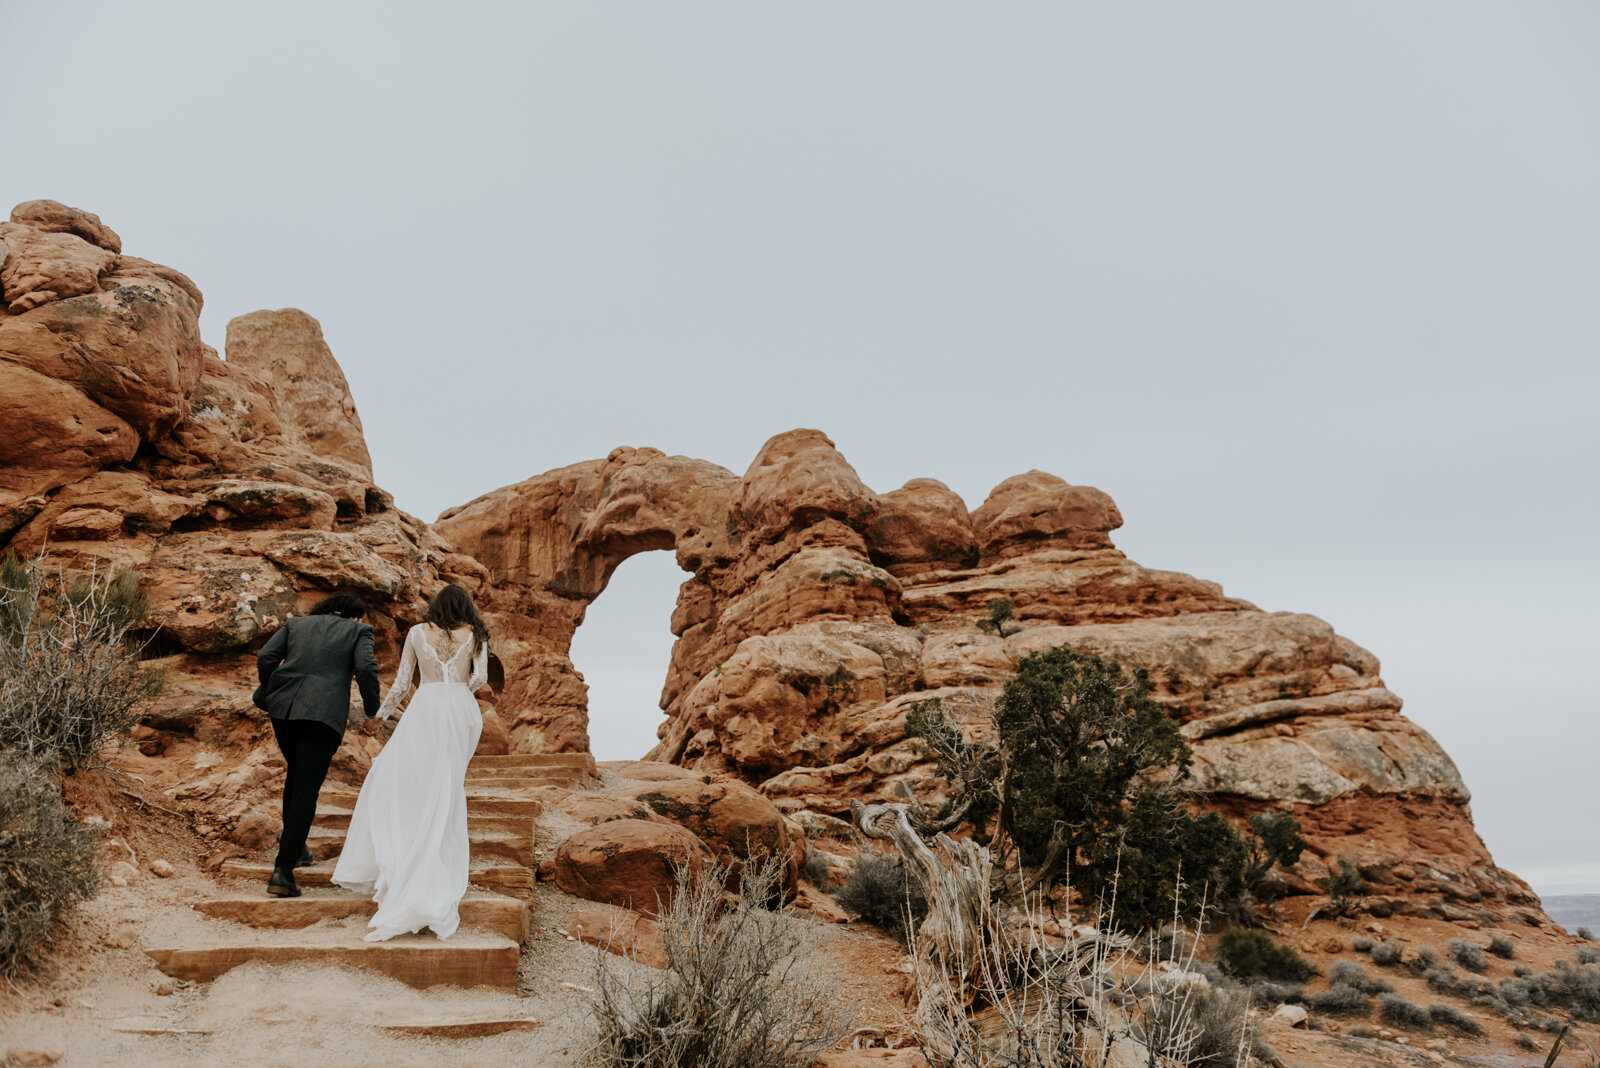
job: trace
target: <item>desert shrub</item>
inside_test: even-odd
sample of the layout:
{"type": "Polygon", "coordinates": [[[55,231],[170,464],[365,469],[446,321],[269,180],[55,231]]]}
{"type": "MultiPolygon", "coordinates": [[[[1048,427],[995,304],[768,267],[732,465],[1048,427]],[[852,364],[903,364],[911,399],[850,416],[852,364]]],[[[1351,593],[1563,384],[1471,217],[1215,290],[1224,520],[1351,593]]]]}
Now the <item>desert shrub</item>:
{"type": "Polygon", "coordinates": [[[899,857],[864,852],[855,858],[848,879],[834,894],[835,901],[842,907],[881,928],[906,944],[927,914],[928,905],[919,882],[910,875],[899,857]]]}
{"type": "Polygon", "coordinates": [[[1185,929],[1170,924],[1158,929],[1151,929],[1140,938],[1138,943],[1142,957],[1148,962],[1175,961],[1180,963],[1190,961],[1195,954],[1196,945],[1194,937],[1185,929]]]}
{"type": "Polygon", "coordinates": [[[41,560],[28,565],[11,556],[0,561],[0,749],[18,752],[38,763],[60,763],[70,774],[108,746],[125,738],[139,718],[139,705],[160,690],[160,673],[140,668],[139,646],[130,635],[148,612],[136,572],[94,573],[69,581],[62,571],[50,576],[41,560]]]}
{"type": "Polygon", "coordinates": [[[1574,953],[1574,959],[1580,964],[1592,964],[1600,961],[1600,949],[1589,946],[1579,946],[1574,953]]]}
{"type": "Polygon", "coordinates": [[[1446,1003],[1433,1003],[1428,1006],[1428,1015],[1434,1023],[1447,1027],[1467,1035],[1482,1035],[1482,1027],[1474,1017],[1459,1008],[1446,1003]]]}
{"type": "Polygon", "coordinates": [[[1443,958],[1437,949],[1430,945],[1425,944],[1418,947],[1409,962],[1409,966],[1417,973],[1422,974],[1430,970],[1438,969],[1443,966],[1443,958]]]}
{"type": "Polygon", "coordinates": [[[1513,975],[1518,978],[1525,979],[1533,974],[1533,969],[1525,964],[1519,964],[1513,967],[1513,975]]]}
{"type": "Polygon", "coordinates": [[[977,626],[982,632],[1004,637],[1020,632],[1023,628],[1022,624],[1015,620],[1015,604],[1011,598],[999,598],[990,600],[986,617],[976,621],[977,626]]]}
{"type": "Polygon", "coordinates": [[[1371,958],[1375,964],[1387,967],[1397,966],[1402,963],[1403,953],[1400,947],[1392,943],[1385,942],[1377,945],[1371,951],[1371,958]]]}
{"type": "Polygon", "coordinates": [[[1392,1025],[1416,1029],[1424,1029],[1430,1027],[1431,1019],[1427,1010],[1409,1001],[1397,994],[1390,992],[1379,996],[1379,1018],[1392,1025]]]}
{"type": "Polygon", "coordinates": [[[1221,934],[1216,951],[1216,962],[1228,974],[1242,978],[1254,977],[1293,982],[1302,981],[1314,974],[1314,968],[1291,947],[1278,943],[1263,931],[1248,929],[1231,929],[1221,934]]]}
{"type": "Polygon", "coordinates": [[[1532,984],[1522,978],[1503,978],[1499,984],[1500,997],[1510,1005],[1525,1005],[1531,1003],[1533,990],[1532,984]]]}
{"type": "Polygon", "coordinates": [[[1510,1016],[1514,1011],[1507,1001],[1494,994],[1478,993],[1471,998],[1472,1004],[1487,1009],[1496,1015],[1504,1017],[1510,1016]]]}
{"type": "Polygon", "coordinates": [[[1258,1025],[1249,1012],[1252,999],[1248,993],[1240,990],[1213,989],[1199,993],[1192,1000],[1189,1017],[1194,1034],[1185,1064],[1187,1068],[1236,1068],[1241,1050],[1249,1050],[1259,1062],[1269,1063],[1272,1053],[1259,1036],[1258,1025]]]}
{"type": "Polygon", "coordinates": [[[1563,992],[1566,1003],[1575,1017],[1592,1022],[1600,1021],[1600,964],[1587,964],[1568,973],[1563,992]]]}
{"type": "Polygon", "coordinates": [[[1365,969],[1355,962],[1341,960],[1333,963],[1329,968],[1327,978],[1330,986],[1346,986],[1364,992],[1368,989],[1371,981],[1365,969]]]}
{"type": "Polygon", "coordinates": [[[1515,955],[1515,949],[1514,944],[1510,938],[1503,936],[1497,935],[1492,937],[1487,949],[1490,954],[1505,959],[1513,959],[1515,955]]]}
{"type": "Polygon", "coordinates": [[[674,896],[657,923],[668,965],[658,973],[629,976],[627,967],[603,949],[596,951],[596,987],[588,1006],[599,1027],[592,1060],[605,1068],[802,1068],[847,1036],[851,1021],[815,958],[815,929],[786,910],[772,911],[764,906],[781,895],[781,862],[773,858],[762,864],[747,864],[738,877],[738,901],[725,907],[724,892],[732,873],[710,867],[697,879],[686,865],[678,873],[674,896]]]}
{"type": "Polygon", "coordinates": [[[1456,978],[1451,972],[1438,968],[1433,968],[1426,971],[1423,976],[1429,987],[1437,992],[1446,993],[1454,992],[1456,985],[1456,978]]]}
{"type": "Polygon", "coordinates": [[[819,888],[826,889],[831,885],[830,869],[825,857],[808,849],[802,867],[802,871],[806,878],[819,888]]]}
{"type": "Polygon", "coordinates": [[[1365,890],[1366,884],[1353,864],[1346,857],[1339,857],[1335,866],[1329,873],[1328,890],[1331,900],[1332,909],[1338,916],[1352,916],[1359,908],[1359,895],[1365,890]]]}
{"type": "Polygon", "coordinates": [[[1346,1033],[1352,1037],[1364,1039],[1377,1039],[1379,1035],[1378,1029],[1370,1025],[1364,1024],[1357,1024],[1351,1026],[1346,1033]]]}
{"type": "Polygon", "coordinates": [[[1548,1016],[1541,1022],[1540,1027],[1544,1032],[1553,1034],[1558,1033],[1563,1030],[1566,1025],[1557,1017],[1553,1016],[1548,1016]]]}
{"type": "Polygon", "coordinates": [[[1312,995],[1308,1002],[1311,1010],[1325,1015],[1348,1016],[1367,1016],[1371,1010],[1371,997],[1359,988],[1346,985],[1330,986],[1326,991],[1312,995]]]}
{"type": "Polygon", "coordinates": [[[1452,960],[1460,966],[1474,973],[1481,973],[1487,970],[1488,963],[1481,948],[1475,944],[1465,939],[1451,939],[1447,942],[1446,950],[1452,960]]]}
{"type": "Polygon", "coordinates": [[[1585,940],[1590,941],[1594,941],[1594,935],[1592,930],[1585,926],[1578,926],[1575,932],[1578,937],[1585,940]]]}
{"type": "Polygon", "coordinates": [[[58,922],[77,902],[93,897],[99,890],[99,874],[95,861],[98,831],[72,818],[48,772],[17,754],[0,753],[0,975],[11,977],[31,970],[37,962],[39,949],[48,942],[58,922]]]}
{"type": "Polygon", "coordinates": [[[1375,948],[1375,943],[1373,939],[1365,936],[1359,936],[1351,940],[1350,946],[1353,951],[1360,953],[1369,953],[1375,948]]]}
{"type": "Polygon", "coordinates": [[[1527,1033],[1519,1030],[1514,1037],[1514,1042],[1517,1047],[1526,1051],[1538,1051],[1541,1047],[1539,1043],[1527,1033]]]}
{"type": "Polygon", "coordinates": [[[1266,980],[1257,980],[1248,985],[1256,1005],[1271,1007],[1287,1003],[1300,1003],[1305,1001],[1303,987],[1296,983],[1283,983],[1266,980]]]}

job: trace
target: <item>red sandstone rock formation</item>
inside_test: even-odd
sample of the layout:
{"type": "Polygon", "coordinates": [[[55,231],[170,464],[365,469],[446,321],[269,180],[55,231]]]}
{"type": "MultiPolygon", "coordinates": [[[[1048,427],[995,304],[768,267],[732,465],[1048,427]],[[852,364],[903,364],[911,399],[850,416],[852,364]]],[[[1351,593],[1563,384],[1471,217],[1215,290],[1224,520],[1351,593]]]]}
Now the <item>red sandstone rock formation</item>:
{"type": "MultiPolygon", "coordinates": [[[[374,485],[354,403],[313,319],[293,309],[247,315],[229,324],[229,362],[199,340],[200,291],[178,271],[123,254],[119,238],[93,215],[46,200],[18,206],[0,237],[0,550],[31,556],[47,548],[53,561],[70,568],[137,568],[153,608],[147,624],[167,673],[167,688],[147,721],[162,737],[142,740],[160,753],[172,738],[184,739],[173,759],[211,755],[176,778],[175,800],[216,813],[223,829],[246,815],[276,759],[249,698],[254,651],[283,620],[334,588],[359,591],[371,604],[383,659],[391,664],[401,631],[418,617],[425,598],[445,579],[479,586],[487,574],[471,560],[455,554],[427,525],[394,508],[390,496],[374,485]]],[[[351,737],[338,765],[358,772],[376,749],[351,737]]]]}
{"type": "MultiPolygon", "coordinates": [[[[1036,471],[1006,480],[975,510],[930,478],[881,495],[869,489],[820,431],[795,430],[770,440],[742,478],[713,464],[638,448],[550,472],[448,511],[433,528],[399,511],[373,481],[354,401],[313,320],[293,310],[253,314],[229,326],[230,362],[223,362],[198,336],[199,290],[179,272],[123,254],[120,239],[94,215],[41,200],[17,207],[0,238],[0,551],[49,552],[67,567],[139,566],[170,681],[140,743],[169,764],[168,796],[202,812],[202,828],[260,838],[259,810],[276,760],[249,700],[253,651],[282,619],[332,588],[360,589],[373,604],[385,666],[425,595],[446,579],[473,588],[491,615],[501,733],[488,740],[493,749],[586,750],[585,686],[567,656],[572,635],[620,562],[640,550],[672,549],[686,576],[671,623],[677,640],[660,701],[666,715],[653,756],[706,773],[648,777],[695,796],[681,814],[737,860],[725,830],[750,823],[710,796],[713,774],[750,784],[803,825],[820,825],[855,798],[884,799],[899,779],[933,799],[938,785],[903,720],[912,701],[936,695],[980,730],[984,705],[1026,652],[1060,643],[1101,652],[1150,669],[1156,695],[1181,721],[1197,752],[1195,781],[1212,803],[1236,813],[1287,807],[1306,824],[1315,852],[1301,868],[1310,878],[1340,854],[1359,862],[1384,893],[1403,890],[1444,915],[1468,916],[1482,902],[1532,904],[1523,884],[1497,869],[1471,827],[1467,792],[1446,754],[1401,713],[1372,656],[1312,616],[1262,612],[1208,582],[1132,563],[1109,540],[1123,519],[1107,495],[1036,471]],[[1023,629],[1007,636],[979,631],[974,622],[1001,596],[1012,600],[1023,629]]],[[[582,820],[658,836],[662,809],[643,796],[624,814],[584,810],[582,820]]],[[[352,742],[335,765],[358,772],[377,743],[352,742]]],[[[570,877],[594,879],[569,849],[570,877]]]]}
{"type": "Polygon", "coordinates": [[[567,657],[571,636],[619,563],[638,551],[671,548],[687,574],[671,624],[677,640],[660,702],[666,716],[652,758],[752,783],[788,813],[842,814],[852,797],[885,801],[901,779],[936,800],[940,785],[903,721],[912,702],[939,695],[975,731],[1003,680],[1027,652],[1064,644],[1149,668],[1156,698],[1179,718],[1196,752],[1194,784],[1212,803],[1241,815],[1268,807],[1294,811],[1314,847],[1291,884],[1348,855],[1384,890],[1437,893],[1433,907],[1447,916],[1483,899],[1532,904],[1524,884],[1496,868],[1471,826],[1467,791],[1451,761],[1428,734],[1402,716],[1400,699],[1384,687],[1376,658],[1310,615],[1263,612],[1207,581],[1139,566],[1116,549],[1109,538],[1123,518],[1106,494],[1035,471],[1006,480],[972,513],[943,483],[921,478],[882,496],[867,488],[822,432],[798,429],[769,440],[742,479],[712,464],[631,448],[501,489],[442,515],[435,528],[490,569],[488,600],[498,633],[516,637],[495,647],[509,681],[499,707],[519,748],[586,749],[585,689],[567,657]],[[975,626],[998,597],[1012,600],[1022,629],[1002,637],[975,626]]]}

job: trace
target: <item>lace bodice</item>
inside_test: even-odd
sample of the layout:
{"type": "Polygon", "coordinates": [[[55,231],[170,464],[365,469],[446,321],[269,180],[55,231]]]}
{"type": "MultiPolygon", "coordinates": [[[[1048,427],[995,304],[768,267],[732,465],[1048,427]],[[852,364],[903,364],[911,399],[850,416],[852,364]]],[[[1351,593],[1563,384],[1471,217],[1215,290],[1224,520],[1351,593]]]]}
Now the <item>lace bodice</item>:
{"type": "Polygon", "coordinates": [[[386,720],[410,692],[414,675],[420,674],[421,684],[451,683],[464,685],[474,692],[487,681],[488,648],[486,644],[474,654],[471,628],[463,628],[447,634],[431,624],[423,623],[412,627],[406,636],[396,677],[382,703],[378,715],[386,720]]]}

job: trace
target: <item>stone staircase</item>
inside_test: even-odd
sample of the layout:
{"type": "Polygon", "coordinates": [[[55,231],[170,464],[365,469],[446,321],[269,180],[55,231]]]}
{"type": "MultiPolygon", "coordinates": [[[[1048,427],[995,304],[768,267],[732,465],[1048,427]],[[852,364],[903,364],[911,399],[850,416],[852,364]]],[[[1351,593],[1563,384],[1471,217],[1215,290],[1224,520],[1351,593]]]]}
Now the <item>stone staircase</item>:
{"type": "Polygon", "coordinates": [[[375,905],[367,898],[331,886],[331,877],[357,799],[356,788],[330,783],[322,792],[308,846],[318,862],[295,872],[305,894],[298,899],[267,896],[264,885],[271,872],[271,858],[229,860],[220,873],[253,884],[239,893],[198,902],[195,910],[225,924],[186,944],[146,949],[164,973],[181,980],[208,981],[243,963],[341,963],[359,966],[421,988],[444,984],[516,992],[520,950],[527,937],[527,906],[535,881],[534,838],[541,801],[531,793],[543,787],[575,788],[595,775],[594,760],[587,754],[475,756],[469,764],[466,783],[471,857],[470,888],[461,905],[461,929],[447,941],[426,932],[368,944],[362,937],[375,905]]]}

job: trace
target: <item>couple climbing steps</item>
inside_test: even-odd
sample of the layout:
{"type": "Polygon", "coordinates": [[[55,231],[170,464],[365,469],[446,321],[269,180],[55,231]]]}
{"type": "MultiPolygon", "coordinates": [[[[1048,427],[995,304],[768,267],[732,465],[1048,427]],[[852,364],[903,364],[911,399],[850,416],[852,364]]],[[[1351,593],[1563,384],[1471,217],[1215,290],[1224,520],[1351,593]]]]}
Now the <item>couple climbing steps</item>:
{"type": "Polygon", "coordinates": [[[421,676],[415,697],[361,786],[332,882],[372,897],[379,907],[370,920],[367,942],[427,928],[447,939],[458,927],[460,902],[467,889],[470,858],[465,778],[483,723],[473,692],[487,680],[488,632],[465,589],[450,584],[432,599],[422,621],[408,632],[395,682],[380,705],[371,626],[360,622],[366,606],[354,595],[335,595],[318,604],[309,616],[291,620],[270,639],[259,655],[256,703],[268,712],[286,763],[282,837],[267,891],[276,896],[299,896],[292,870],[313,861],[306,844],[321,787],[347,718],[350,680],[357,680],[368,718],[360,730],[371,737],[411,690],[413,676],[421,676]]]}

